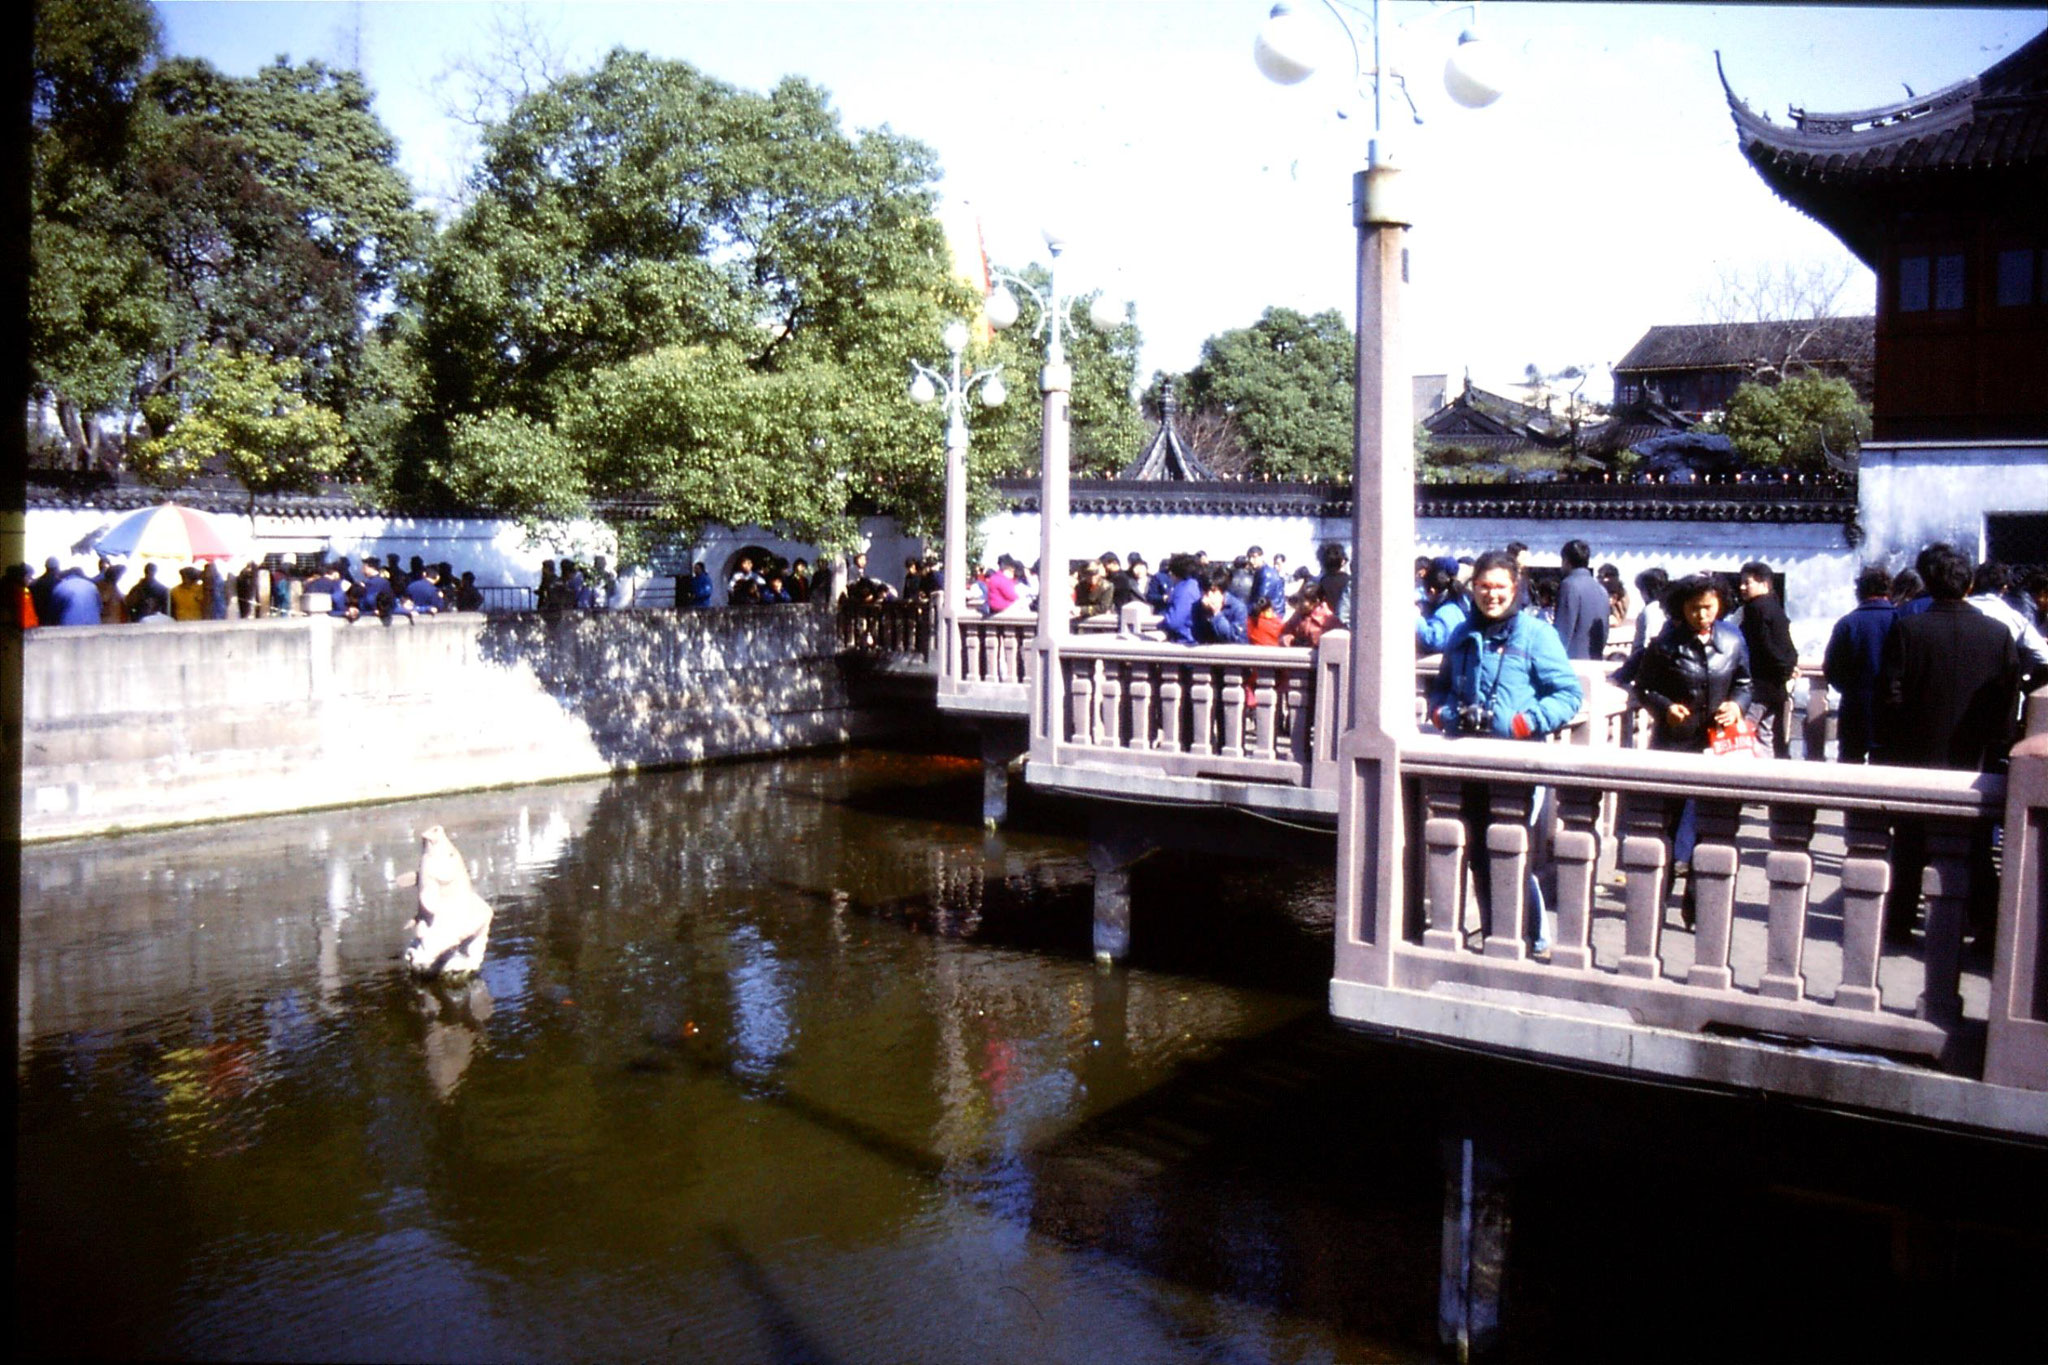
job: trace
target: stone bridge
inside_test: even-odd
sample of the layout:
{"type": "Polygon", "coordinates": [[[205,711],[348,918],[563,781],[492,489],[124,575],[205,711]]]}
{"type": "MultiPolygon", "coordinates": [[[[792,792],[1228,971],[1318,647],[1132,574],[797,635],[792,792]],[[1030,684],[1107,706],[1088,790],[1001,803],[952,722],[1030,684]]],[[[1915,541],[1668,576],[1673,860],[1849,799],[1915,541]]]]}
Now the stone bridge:
{"type": "MultiPolygon", "coordinates": [[[[1355,641],[1333,631],[1313,650],[1245,646],[1186,648],[1146,638],[1142,613],[1103,628],[1046,636],[1032,615],[983,618],[940,603],[842,615],[841,644],[856,651],[895,650],[903,664],[932,671],[936,706],[986,727],[991,818],[1000,817],[1003,766],[1017,755],[1030,785],[1095,803],[1098,955],[1113,960],[1129,945],[1128,869],[1155,849],[1176,847],[1185,812],[1230,810],[1332,831],[1337,876],[1332,1012],[1365,1027],[1627,1074],[1712,1084],[1995,1131],[2048,1135],[2048,692],[2028,699],[2028,731],[2005,775],[1651,753],[1622,692],[1584,664],[1587,702],[1569,730],[1544,745],[1434,737],[1413,726],[1391,754],[1394,782],[1379,784],[1388,756],[1361,726],[1355,641]],[[1511,924],[1533,884],[1556,915],[1547,953],[1533,954],[1519,935],[1484,935],[1470,876],[1461,803],[1469,783],[1489,791],[1492,898],[1511,924]],[[1884,903],[1895,876],[1894,833],[1904,821],[1925,829],[1924,932],[1898,943],[1883,935],[1884,903]],[[1688,926],[1671,898],[1666,802],[1696,801],[1700,838],[1689,867],[1697,918],[1688,926]],[[1990,941],[1965,942],[1973,840],[1996,839],[1997,923],[1990,941]]],[[[1816,679],[1803,730],[1808,757],[1823,756],[1831,719],[1816,679]]]]}

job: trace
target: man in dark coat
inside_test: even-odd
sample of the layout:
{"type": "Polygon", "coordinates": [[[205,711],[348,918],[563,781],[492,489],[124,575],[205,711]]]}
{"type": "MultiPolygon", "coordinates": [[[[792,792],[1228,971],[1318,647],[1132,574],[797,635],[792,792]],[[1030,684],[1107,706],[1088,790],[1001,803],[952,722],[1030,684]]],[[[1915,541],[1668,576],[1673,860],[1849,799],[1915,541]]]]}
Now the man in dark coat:
{"type": "MultiPolygon", "coordinates": [[[[1987,772],[2003,766],[2012,740],[2020,674],[2017,648],[2009,629],[1966,603],[1972,568],[1959,552],[1944,550],[1930,557],[1923,572],[1932,602],[1926,612],[1898,617],[1885,639],[1877,687],[1878,719],[1876,757],[1887,764],[1987,772]]],[[[1895,828],[1893,885],[1886,916],[1886,936],[1899,942],[1909,937],[1927,858],[1925,825],[1902,819],[1895,828]]],[[[1989,826],[1981,824],[1971,838],[1969,916],[1980,941],[1990,930],[1996,885],[1991,871],[1989,826]]]]}
{"type": "Polygon", "coordinates": [[[1749,653],[1753,688],[1753,707],[1762,709],[1757,719],[1758,738],[1779,758],[1789,757],[1789,727],[1783,722],[1789,682],[1796,672],[1798,660],[1785,612],[1772,590],[1772,571],[1767,564],[1753,560],[1742,567],[1738,586],[1743,599],[1740,627],[1749,653]]]}
{"type": "Polygon", "coordinates": [[[1890,577],[1881,565],[1865,566],[1856,579],[1857,607],[1836,622],[1824,655],[1825,683],[1842,694],[1837,737],[1839,762],[1861,764],[1869,758],[1876,706],[1876,688],[1884,641],[1894,622],[1895,610],[1889,599],[1890,577]]]}
{"type": "Polygon", "coordinates": [[[1560,553],[1565,572],[1559,587],[1554,624],[1570,658],[1596,660],[1604,656],[1610,608],[1609,594],[1594,577],[1590,570],[1591,551],[1586,541],[1575,539],[1564,544],[1560,553]]]}

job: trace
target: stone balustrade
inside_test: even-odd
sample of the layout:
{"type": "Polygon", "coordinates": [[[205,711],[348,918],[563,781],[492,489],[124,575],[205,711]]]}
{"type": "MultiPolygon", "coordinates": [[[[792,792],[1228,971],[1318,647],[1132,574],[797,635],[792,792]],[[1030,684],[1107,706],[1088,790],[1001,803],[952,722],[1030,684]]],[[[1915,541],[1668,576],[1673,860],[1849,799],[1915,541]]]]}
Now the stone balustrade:
{"type": "Polygon", "coordinates": [[[1331,631],[1314,650],[1257,646],[1187,646],[1127,637],[1074,637],[1059,646],[1059,684],[1045,693],[1061,710],[1044,729],[1054,737],[1054,765],[1141,772],[1170,778],[1219,779],[1328,790],[1335,763],[1335,737],[1344,723],[1338,709],[1348,696],[1349,634],[1331,631]]]}
{"type": "Polygon", "coordinates": [[[2048,1086],[2048,975],[2040,966],[2044,926],[2042,832],[2048,821],[2048,737],[2025,742],[2010,775],[1700,757],[1611,748],[1420,737],[1403,743],[1400,761],[1414,852],[1405,905],[1338,904],[1338,961],[1332,999],[1340,1014],[1640,1071],[1744,1084],[2007,1129],[2048,1132],[2048,1086]],[[1688,868],[1693,924],[1674,925],[1670,831],[1678,802],[1694,802],[1699,837],[1688,868]],[[1988,851],[2004,827],[1995,936],[1964,944],[1973,879],[1998,875],[1988,851]],[[1897,878],[1919,877],[1922,932],[1898,939],[1885,934],[1886,900],[1897,878]],[[1555,916],[1547,954],[1537,955],[1520,931],[1529,893],[1547,884],[1555,916]],[[1494,935],[1483,932],[1467,839],[1486,840],[1494,935]],[[1620,802],[1618,838],[1603,837],[1599,810],[1610,795],[1620,802]],[[1922,868],[1899,853],[1909,831],[1926,851],[1922,868]],[[2001,1091],[1959,1096],[1954,1081],[1984,1081],[2001,1091]],[[1546,788],[1555,811],[1553,822],[1529,818],[1546,788]],[[1476,804],[1487,813],[1481,829],[1466,826],[1476,804]]]}
{"type": "Polygon", "coordinates": [[[942,710],[1021,716],[1029,710],[1029,683],[1034,667],[1031,642],[1037,628],[1036,614],[1020,613],[987,617],[975,614],[940,617],[938,629],[940,634],[938,704],[942,710]]]}

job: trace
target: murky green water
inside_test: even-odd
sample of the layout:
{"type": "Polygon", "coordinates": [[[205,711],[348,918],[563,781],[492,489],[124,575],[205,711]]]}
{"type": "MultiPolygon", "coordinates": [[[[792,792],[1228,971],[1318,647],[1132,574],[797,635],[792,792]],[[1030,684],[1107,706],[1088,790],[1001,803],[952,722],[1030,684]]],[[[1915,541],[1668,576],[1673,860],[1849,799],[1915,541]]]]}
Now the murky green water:
{"type": "MultiPolygon", "coordinates": [[[[35,847],[23,855],[17,1121],[16,1354],[229,1359],[918,1362],[1415,1361],[1434,1350],[1444,1140],[1471,1135],[1508,1167],[1513,1223],[1504,1299],[1506,1359],[1889,1359],[1992,1352],[2029,1333],[2031,1290],[2048,1270],[2048,1172],[2040,1152],[1367,1040],[1327,1022],[1329,855],[1310,850],[1297,865],[1160,854],[1135,878],[1133,964],[1109,974],[1091,964],[1086,846],[1073,834],[978,831],[979,768],[953,760],[860,752],[35,847]],[[486,971],[460,991],[413,985],[397,965],[419,829],[446,826],[498,911],[486,971]]],[[[1056,830],[1059,814],[1026,803],[1020,826],[1056,830]]]]}
{"type": "MultiPolygon", "coordinates": [[[[439,800],[34,849],[25,856],[20,1025],[20,1262],[30,1339],[54,1350],[203,1357],[889,1360],[1174,1359],[1191,1346],[1250,1359],[1352,1359],[1374,1348],[1275,1306],[1233,1301],[1041,1227],[1113,1215],[1132,1187],[1203,1135],[1161,1133],[1158,1152],[1113,1152],[1104,1169],[1050,1168],[1064,1140],[1195,1062],[1317,1010],[1315,997],[1153,971],[1103,976],[1089,963],[1086,848],[1071,837],[985,836],[967,824],[979,772],[944,760],[860,754],[439,800]],[[427,824],[446,825],[497,913],[486,971],[461,991],[413,985],[394,962],[413,894],[397,884],[427,824]]],[[[1255,1290],[1289,1236],[1221,1228],[1263,1244],[1241,1272],[1255,1290]]]]}

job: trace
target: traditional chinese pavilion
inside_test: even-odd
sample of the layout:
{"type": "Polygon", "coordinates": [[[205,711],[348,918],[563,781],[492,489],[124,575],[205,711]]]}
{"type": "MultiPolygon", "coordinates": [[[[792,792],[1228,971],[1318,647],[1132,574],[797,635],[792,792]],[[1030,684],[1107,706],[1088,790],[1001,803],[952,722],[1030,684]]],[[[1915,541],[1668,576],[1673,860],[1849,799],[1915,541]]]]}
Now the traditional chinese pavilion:
{"type": "Polygon", "coordinates": [[[2048,437],[2048,33],[2042,34],[1974,78],[1890,106],[1854,112],[1815,113],[1793,108],[1785,125],[1752,111],[1723,80],[1744,156],[1778,195],[1825,226],[1876,273],[1878,281],[1873,422],[1876,441],[1987,440],[2048,437]]]}

